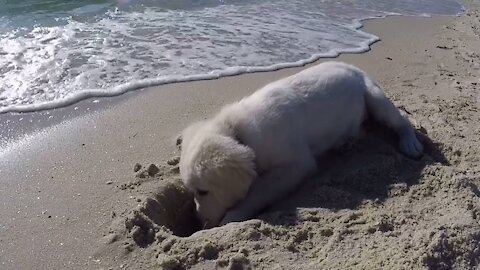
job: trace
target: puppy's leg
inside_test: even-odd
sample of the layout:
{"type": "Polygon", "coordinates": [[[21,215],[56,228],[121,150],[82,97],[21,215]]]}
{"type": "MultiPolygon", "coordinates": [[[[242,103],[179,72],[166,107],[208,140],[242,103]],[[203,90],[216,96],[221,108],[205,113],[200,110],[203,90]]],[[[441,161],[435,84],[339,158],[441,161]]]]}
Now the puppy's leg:
{"type": "Polygon", "coordinates": [[[370,79],[366,78],[365,82],[367,87],[366,94],[366,103],[368,112],[372,114],[376,120],[393,129],[398,135],[400,140],[399,145],[400,150],[405,154],[411,157],[418,157],[422,155],[423,147],[417,138],[414,131],[407,118],[400,113],[400,112],[384,94],[382,90],[372,81],[370,79]]]}
{"type": "Polygon", "coordinates": [[[252,184],[246,197],[237,205],[231,210],[227,212],[220,225],[223,225],[230,222],[243,221],[251,218],[261,210],[267,206],[284,197],[296,189],[307,176],[316,170],[316,165],[313,157],[311,158],[302,160],[301,162],[294,161],[296,162],[277,167],[265,173],[257,178],[252,184]]]}

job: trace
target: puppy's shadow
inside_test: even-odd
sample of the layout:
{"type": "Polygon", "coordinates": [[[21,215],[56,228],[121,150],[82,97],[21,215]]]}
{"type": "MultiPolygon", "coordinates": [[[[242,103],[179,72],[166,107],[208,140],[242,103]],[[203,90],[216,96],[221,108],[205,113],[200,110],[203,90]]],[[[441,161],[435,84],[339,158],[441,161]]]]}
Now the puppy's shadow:
{"type": "Polygon", "coordinates": [[[424,154],[421,158],[416,160],[406,157],[398,151],[398,137],[392,132],[376,123],[367,121],[364,127],[366,134],[353,142],[325,154],[317,160],[319,172],[313,177],[305,181],[299,189],[295,191],[287,198],[267,208],[258,217],[268,223],[279,225],[286,225],[297,222],[296,212],[297,208],[326,208],[334,211],[342,209],[356,209],[366,200],[372,200],[377,202],[386,200],[392,193],[393,189],[403,192],[413,185],[417,184],[423,170],[427,165],[437,163],[449,165],[448,161],[440,150],[440,145],[432,141],[426,134],[425,130],[417,131],[417,136],[424,146],[424,154]],[[272,218],[270,213],[280,213],[283,217],[272,218]]]}

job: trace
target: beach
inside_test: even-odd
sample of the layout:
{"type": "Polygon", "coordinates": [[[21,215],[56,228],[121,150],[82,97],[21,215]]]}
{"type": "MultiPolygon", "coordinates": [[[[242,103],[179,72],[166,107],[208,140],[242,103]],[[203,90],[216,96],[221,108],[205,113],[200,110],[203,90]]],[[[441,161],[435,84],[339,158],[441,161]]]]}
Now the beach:
{"type": "MultiPolygon", "coordinates": [[[[361,54],[343,54],[333,59],[353,64],[364,70],[380,84],[394,104],[407,112],[426,148],[425,155],[419,160],[411,160],[398,153],[394,140],[374,127],[369,127],[365,137],[320,159],[321,170],[290,197],[274,205],[257,219],[194,233],[187,226],[191,198],[179,184],[175,157],[180,154],[175,145],[177,135],[190,123],[210,117],[224,105],[246,96],[267,83],[297,72],[305,67],[227,77],[218,79],[172,84],[135,91],[113,98],[85,100],[65,108],[35,113],[1,114],[0,183],[0,269],[172,269],[255,269],[477,269],[480,264],[480,158],[480,110],[480,40],[479,3],[467,1],[465,14],[457,17],[437,16],[431,18],[396,16],[364,21],[364,31],[377,35],[381,40],[371,46],[371,50],[361,54]]],[[[332,59],[325,58],[313,64],[332,59]]]]}

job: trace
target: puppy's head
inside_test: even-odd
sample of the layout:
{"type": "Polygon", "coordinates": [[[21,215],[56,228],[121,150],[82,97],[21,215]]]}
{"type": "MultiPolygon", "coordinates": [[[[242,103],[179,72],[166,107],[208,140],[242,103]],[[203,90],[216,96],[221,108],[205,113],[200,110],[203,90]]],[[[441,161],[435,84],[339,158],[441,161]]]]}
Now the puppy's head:
{"type": "Polygon", "coordinates": [[[241,144],[233,138],[223,135],[218,134],[207,127],[198,127],[193,130],[188,129],[183,133],[182,150],[180,162],[180,174],[185,185],[194,195],[195,202],[198,215],[205,227],[209,228],[218,225],[228,209],[232,207],[245,197],[252,182],[256,176],[254,164],[254,154],[252,149],[246,146],[241,144]]]}

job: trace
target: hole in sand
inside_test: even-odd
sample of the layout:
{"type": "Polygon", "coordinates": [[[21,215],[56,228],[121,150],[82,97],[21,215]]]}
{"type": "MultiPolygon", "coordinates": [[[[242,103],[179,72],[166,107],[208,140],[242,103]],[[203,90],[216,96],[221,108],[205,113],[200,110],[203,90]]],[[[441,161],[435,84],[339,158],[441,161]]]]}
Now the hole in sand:
{"type": "Polygon", "coordinates": [[[163,183],[148,197],[144,201],[139,207],[131,212],[125,221],[125,225],[131,236],[138,246],[145,247],[154,242],[156,233],[163,227],[171,231],[174,235],[182,237],[189,236],[200,229],[200,225],[199,221],[196,217],[193,196],[183,185],[180,180],[168,180],[163,183]]]}

